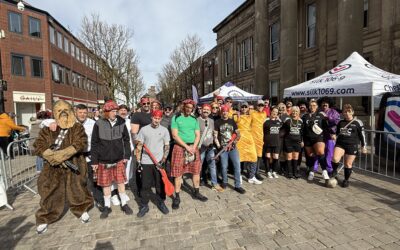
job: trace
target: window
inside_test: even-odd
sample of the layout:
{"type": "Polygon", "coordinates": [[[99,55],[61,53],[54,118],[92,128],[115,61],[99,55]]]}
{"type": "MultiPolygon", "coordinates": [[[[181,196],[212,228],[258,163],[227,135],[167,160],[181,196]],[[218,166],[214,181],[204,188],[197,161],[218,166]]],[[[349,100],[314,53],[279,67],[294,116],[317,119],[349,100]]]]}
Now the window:
{"type": "Polygon", "coordinates": [[[13,12],[9,12],[9,30],[12,32],[18,33],[22,33],[22,15],[18,13],[13,12]]]}
{"type": "Polygon", "coordinates": [[[81,51],[81,63],[84,63],[85,61],[85,56],[86,56],[82,50],[81,51]]]}
{"type": "Polygon", "coordinates": [[[58,67],[59,77],[59,82],[61,83],[65,83],[65,68],[59,65],[58,67]]]}
{"type": "Polygon", "coordinates": [[[71,75],[72,80],[72,84],[71,85],[75,87],[77,82],[77,76],[75,72],[72,72],[72,77],[71,75]]]}
{"type": "Polygon", "coordinates": [[[278,90],[279,80],[270,80],[269,93],[270,91],[271,101],[270,99],[271,103],[270,106],[275,105],[278,103],[278,90]]]}
{"type": "Polygon", "coordinates": [[[53,27],[51,26],[49,26],[49,30],[50,42],[55,45],[56,44],[55,39],[55,31],[53,27]]]}
{"type": "Polygon", "coordinates": [[[65,83],[69,85],[70,83],[70,76],[71,72],[67,67],[65,70],[65,83]]]}
{"type": "Polygon", "coordinates": [[[41,24],[40,20],[32,17],[29,17],[29,32],[30,36],[40,38],[41,36],[41,24]]]}
{"type": "Polygon", "coordinates": [[[15,75],[20,76],[24,76],[25,74],[24,57],[19,55],[12,55],[12,74],[15,75]]]}
{"type": "Polygon", "coordinates": [[[279,32],[280,28],[280,24],[277,22],[270,26],[270,61],[276,61],[279,57],[280,36],[279,32]]]}
{"type": "Polygon", "coordinates": [[[307,48],[311,48],[315,47],[316,39],[316,4],[314,3],[307,5],[307,23],[306,32],[307,38],[306,40],[307,44],[307,48]]]}
{"type": "Polygon", "coordinates": [[[52,80],[56,82],[59,82],[60,80],[58,68],[58,65],[56,63],[52,63],[52,80]]]}
{"type": "Polygon", "coordinates": [[[252,37],[251,37],[242,41],[238,46],[238,56],[239,60],[238,63],[239,67],[239,72],[245,71],[251,68],[252,68],[253,62],[252,64],[253,52],[253,41],[252,37]]]}
{"type": "Polygon", "coordinates": [[[225,76],[229,76],[232,72],[232,56],[231,49],[229,48],[224,51],[225,67],[225,76]]]}
{"type": "Polygon", "coordinates": [[[80,51],[79,47],[76,47],[76,58],[79,62],[80,60],[80,51]]]}
{"type": "Polygon", "coordinates": [[[32,77],[37,77],[42,78],[43,76],[43,70],[42,59],[38,58],[31,58],[31,68],[32,72],[31,73],[32,77]]]}
{"type": "Polygon", "coordinates": [[[71,56],[75,57],[75,45],[71,42],[70,44],[71,48],[70,47],[71,56]]]}
{"type": "Polygon", "coordinates": [[[315,72],[306,72],[305,75],[305,81],[311,80],[311,79],[315,78],[315,72]]]}
{"type": "Polygon", "coordinates": [[[363,12],[364,10],[363,14],[364,12],[363,21],[363,26],[364,28],[368,27],[368,14],[369,4],[369,0],[364,0],[364,5],[363,12]]]}
{"type": "Polygon", "coordinates": [[[62,40],[63,40],[62,35],[60,32],[57,32],[57,46],[61,49],[63,49],[62,40]]]}
{"type": "Polygon", "coordinates": [[[67,53],[69,53],[69,42],[67,38],[68,37],[64,37],[64,51],[67,53]]]}

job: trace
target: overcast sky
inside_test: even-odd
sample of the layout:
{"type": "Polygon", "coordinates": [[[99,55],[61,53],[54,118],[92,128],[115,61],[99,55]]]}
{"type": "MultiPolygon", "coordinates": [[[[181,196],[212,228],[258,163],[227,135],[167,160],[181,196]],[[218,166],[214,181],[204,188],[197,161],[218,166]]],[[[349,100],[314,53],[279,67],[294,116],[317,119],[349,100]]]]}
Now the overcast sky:
{"type": "Polygon", "coordinates": [[[75,35],[80,31],[80,23],[83,16],[93,13],[99,13],[102,19],[106,19],[110,23],[115,23],[127,26],[134,29],[134,36],[132,42],[132,46],[137,52],[140,58],[140,68],[143,74],[147,87],[156,83],[157,79],[156,74],[160,72],[164,64],[168,62],[169,56],[181,41],[189,34],[198,34],[202,41],[206,52],[216,45],[216,34],[212,32],[213,28],[241,4],[246,0],[111,0],[63,0],[59,1],[49,0],[27,0],[28,3],[38,8],[48,12],[66,27],[72,30],[75,35]]]}

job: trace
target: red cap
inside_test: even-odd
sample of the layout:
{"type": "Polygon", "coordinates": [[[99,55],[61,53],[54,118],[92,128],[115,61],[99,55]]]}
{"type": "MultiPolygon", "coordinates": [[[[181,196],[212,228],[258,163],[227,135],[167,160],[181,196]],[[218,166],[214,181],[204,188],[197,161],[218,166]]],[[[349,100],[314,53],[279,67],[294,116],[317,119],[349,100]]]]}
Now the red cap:
{"type": "Polygon", "coordinates": [[[191,99],[187,99],[182,102],[184,106],[185,105],[188,104],[195,105],[195,102],[191,99]]]}
{"type": "Polygon", "coordinates": [[[224,97],[220,96],[215,97],[218,99],[216,100],[223,100],[224,102],[224,97]]]}
{"type": "Polygon", "coordinates": [[[140,103],[142,104],[148,102],[150,102],[150,99],[147,97],[143,97],[140,99],[140,103]]]}
{"type": "Polygon", "coordinates": [[[202,108],[207,107],[210,109],[211,109],[211,105],[207,103],[206,103],[202,105],[202,108]]]}
{"type": "Polygon", "coordinates": [[[229,112],[230,107],[226,105],[221,105],[220,109],[222,113],[223,112],[229,112]]]}
{"type": "Polygon", "coordinates": [[[160,118],[164,115],[163,114],[162,110],[153,110],[151,114],[153,118],[154,117],[158,117],[160,118]]]}
{"type": "Polygon", "coordinates": [[[109,112],[113,110],[118,110],[119,108],[119,107],[114,101],[110,100],[106,102],[103,108],[103,109],[105,112],[109,112]]]}

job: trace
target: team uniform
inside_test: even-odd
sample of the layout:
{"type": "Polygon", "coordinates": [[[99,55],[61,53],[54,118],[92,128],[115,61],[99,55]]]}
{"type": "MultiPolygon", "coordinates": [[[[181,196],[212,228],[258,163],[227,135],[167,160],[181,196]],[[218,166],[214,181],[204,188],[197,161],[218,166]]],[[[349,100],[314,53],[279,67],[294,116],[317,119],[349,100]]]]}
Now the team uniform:
{"type": "Polygon", "coordinates": [[[304,125],[304,145],[307,147],[311,147],[316,143],[320,142],[324,142],[324,136],[322,132],[318,134],[317,134],[313,128],[316,125],[324,131],[327,127],[327,121],[324,115],[320,112],[316,112],[312,114],[311,113],[307,114],[305,114],[302,118],[304,125]]]}
{"type": "Polygon", "coordinates": [[[264,144],[264,154],[266,153],[279,154],[280,148],[280,130],[283,124],[283,122],[278,118],[274,120],[268,119],[264,122],[263,126],[263,130],[264,134],[263,138],[264,144]]]}
{"type": "Polygon", "coordinates": [[[354,118],[354,120],[350,121],[342,120],[338,123],[337,128],[337,137],[336,146],[345,150],[345,154],[350,155],[357,155],[358,151],[358,146],[361,142],[361,147],[366,147],[366,140],[363,123],[359,119],[354,118]]]}
{"type": "Polygon", "coordinates": [[[301,150],[301,144],[303,136],[303,122],[301,119],[297,120],[294,120],[290,118],[283,123],[282,129],[284,134],[284,144],[283,149],[285,153],[300,152],[301,150]]]}

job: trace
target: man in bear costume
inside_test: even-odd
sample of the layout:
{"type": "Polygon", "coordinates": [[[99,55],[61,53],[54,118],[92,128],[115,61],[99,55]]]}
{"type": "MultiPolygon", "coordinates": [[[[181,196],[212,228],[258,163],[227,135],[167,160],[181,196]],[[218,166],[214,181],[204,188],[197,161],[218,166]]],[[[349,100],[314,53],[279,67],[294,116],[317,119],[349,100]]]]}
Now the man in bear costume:
{"type": "Polygon", "coordinates": [[[65,204],[67,203],[72,213],[84,223],[89,222],[89,216],[87,212],[93,205],[93,199],[87,188],[87,164],[83,152],[87,145],[87,137],[83,126],[77,122],[71,105],[65,101],[59,100],[53,105],[53,114],[57,124],[57,129],[53,132],[47,127],[43,128],[40,132],[34,144],[35,153],[45,159],[44,167],[38,179],[38,191],[41,197],[40,207],[36,214],[37,233],[44,233],[47,229],[48,224],[52,223],[60,219],[64,209],[65,204]],[[79,173],[71,171],[64,163],[67,159],[79,168],[79,173]]]}

